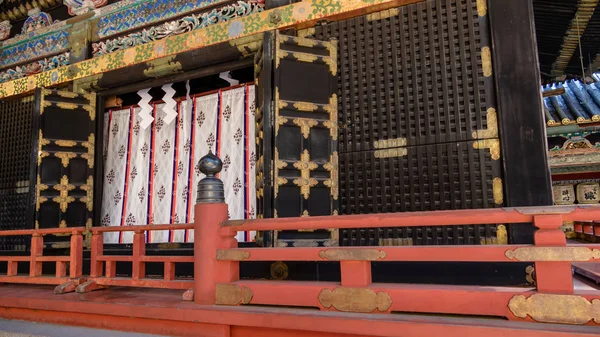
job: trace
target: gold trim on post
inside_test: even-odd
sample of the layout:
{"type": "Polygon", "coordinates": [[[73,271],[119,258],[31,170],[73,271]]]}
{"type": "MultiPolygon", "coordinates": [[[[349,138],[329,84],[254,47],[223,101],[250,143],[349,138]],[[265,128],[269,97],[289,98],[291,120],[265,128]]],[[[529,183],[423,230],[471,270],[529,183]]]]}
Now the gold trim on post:
{"type": "Polygon", "coordinates": [[[252,291],[247,287],[240,286],[235,284],[224,284],[220,283],[216,285],[216,297],[215,304],[220,305],[229,305],[248,304],[251,302],[253,295],[252,291]]]}
{"type": "Polygon", "coordinates": [[[575,295],[535,294],[527,298],[522,295],[517,295],[511,298],[508,304],[509,309],[515,316],[523,319],[529,316],[537,322],[544,323],[554,323],[583,325],[592,320],[600,323],[600,299],[594,299],[590,301],[583,297],[575,295]]]}
{"type": "Polygon", "coordinates": [[[70,140],[57,140],[56,139],[55,144],[62,147],[73,147],[77,145],[77,142],[70,140]]]}
{"type": "Polygon", "coordinates": [[[68,167],[70,160],[77,157],[77,154],[72,152],[57,152],[53,154],[55,155],[54,156],[61,159],[62,164],[64,168],[68,167]]]}
{"type": "Polygon", "coordinates": [[[503,199],[503,188],[502,179],[498,177],[497,177],[493,179],[493,196],[495,204],[500,205],[502,205],[504,200],[503,199]]]}
{"type": "Polygon", "coordinates": [[[487,14],[487,0],[477,0],[476,2],[478,15],[481,17],[486,16],[487,14]]]}
{"type": "Polygon", "coordinates": [[[69,110],[74,110],[78,108],[79,106],[78,104],[66,102],[58,102],[56,103],[55,103],[58,108],[69,110]]]}
{"type": "Polygon", "coordinates": [[[482,48],[481,53],[482,65],[483,75],[486,77],[490,77],[492,74],[493,69],[492,62],[492,57],[490,48],[486,46],[482,48]]]}
{"type": "Polygon", "coordinates": [[[334,151],[330,157],[330,161],[323,166],[330,174],[330,178],[324,181],[324,185],[330,188],[330,194],[334,200],[338,200],[339,196],[339,177],[338,164],[339,160],[337,151],[334,151]]]}
{"type": "MultiPolygon", "coordinates": [[[[37,175],[36,194],[36,211],[40,211],[40,205],[49,200],[45,197],[41,196],[41,191],[46,191],[49,187],[50,186],[41,183],[41,178],[39,174],[37,175]]],[[[37,227],[37,223],[36,221],[36,225],[37,227]]]]}
{"type": "Polygon", "coordinates": [[[376,292],[370,289],[362,288],[354,288],[338,287],[333,290],[327,289],[322,289],[318,297],[318,298],[321,305],[326,308],[330,308],[333,306],[336,310],[344,312],[371,313],[378,309],[381,312],[385,312],[391,307],[392,303],[391,297],[387,293],[382,291],[376,292]]]}
{"type": "Polygon", "coordinates": [[[397,138],[393,139],[387,139],[375,141],[372,146],[376,149],[382,149],[399,147],[403,147],[407,146],[407,139],[405,138],[397,138]]]}
{"type": "Polygon", "coordinates": [[[376,158],[387,158],[398,157],[402,157],[407,156],[408,152],[406,148],[394,148],[392,149],[378,150],[374,152],[375,159],[376,158]]]}
{"type": "Polygon", "coordinates": [[[329,99],[329,103],[322,108],[329,113],[329,120],[323,122],[323,126],[324,126],[330,130],[330,135],[333,140],[337,140],[338,136],[338,125],[337,121],[338,115],[338,104],[337,95],[333,94],[329,99]]]}
{"type": "Polygon", "coordinates": [[[473,131],[472,136],[475,139],[498,138],[498,126],[497,113],[494,108],[488,108],[486,116],[487,125],[487,129],[473,131]]]}
{"type": "Polygon", "coordinates": [[[250,258],[251,254],[250,252],[246,251],[227,249],[219,249],[216,253],[216,259],[220,261],[242,261],[250,258]]]}
{"type": "Polygon", "coordinates": [[[82,145],[84,147],[88,150],[86,154],[83,154],[80,156],[88,161],[88,165],[89,169],[94,167],[95,145],[95,136],[93,133],[89,135],[88,140],[87,142],[83,142],[82,145]]]}
{"type": "Polygon", "coordinates": [[[373,21],[386,19],[399,14],[399,9],[397,8],[392,8],[390,9],[384,10],[382,11],[369,14],[366,17],[367,21],[373,21]]]}
{"type": "Polygon", "coordinates": [[[310,135],[311,128],[317,125],[318,124],[316,120],[312,119],[302,118],[297,118],[293,120],[293,123],[300,128],[302,134],[305,139],[308,139],[310,135]]]}
{"type": "Polygon", "coordinates": [[[81,201],[85,203],[89,212],[93,211],[93,190],[94,192],[93,183],[94,181],[92,176],[89,176],[86,184],[81,186],[80,189],[86,191],[86,196],[81,198],[81,201]]]}
{"type": "Polygon", "coordinates": [[[376,249],[327,249],[319,252],[319,257],[325,260],[336,261],[369,261],[384,260],[387,255],[385,251],[376,249]]]}
{"type": "Polygon", "coordinates": [[[498,225],[496,231],[497,244],[505,245],[508,244],[507,229],[505,225],[498,225]]]}
{"type": "MultiPolygon", "coordinates": [[[[55,92],[56,94],[57,95],[64,98],[69,98],[71,99],[76,98],[80,95],[79,94],[75,92],[65,91],[61,91],[59,90],[55,92]]],[[[51,94],[52,92],[53,91],[49,90],[44,94],[51,94]]]]}
{"type": "Polygon", "coordinates": [[[600,259],[600,249],[590,249],[586,247],[522,247],[512,250],[508,250],[504,253],[507,258],[519,261],[536,262],[544,261],[549,262],[579,262],[588,261],[594,259],[600,259]]]}

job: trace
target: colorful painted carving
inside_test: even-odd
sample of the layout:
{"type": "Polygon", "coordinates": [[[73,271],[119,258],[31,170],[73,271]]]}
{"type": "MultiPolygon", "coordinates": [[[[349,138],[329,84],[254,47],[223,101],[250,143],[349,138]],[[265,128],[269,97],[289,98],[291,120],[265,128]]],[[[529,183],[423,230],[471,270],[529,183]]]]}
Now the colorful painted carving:
{"type": "Polygon", "coordinates": [[[155,1],[138,1],[127,7],[122,10],[106,14],[99,19],[96,27],[98,38],[103,38],[163,20],[211,5],[219,2],[223,0],[157,0],[155,1]]]}
{"type": "Polygon", "coordinates": [[[68,7],[69,15],[80,15],[95,9],[105,6],[108,2],[108,0],[64,0],[64,4],[68,7]]]}
{"type": "MultiPolygon", "coordinates": [[[[265,11],[219,23],[178,35],[170,36],[164,39],[119,51],[73,64],[68,67],[61,67],[25,78],[21,78],[0,84],[0,99],[32,91],[36,88],[54,85],[123,68],[138,63],[150,61],[183,52],[234,40],[235,39],[275,29],[292,26],[310,21],[315,22],[326,17],[360,10],[378,4],[393,3],[393,0],[334,0],[324,3],[320,0],[299,2],[286,6],[265,11]],[[274,16],[279,18],[276,24],[271,21],[274,16]],[[229,29],[233,26],[241,28],[241,35],[237,29],[229,29]]],[[[0,62],[4,61],[0,56],[0,62]]],[[[103,10],[109,7],[98,9],[103,10]]]]}
{"type": "Polygon", "coordinates": [[[159,26],[150,28],[118,38],[92,44],[92,52],[95,57],[107,54],[116,51],[158,40],[163,39],[169,36],[182,34],[188,32],[214,24],[227,21],[233,18],[242,17],[262,11],[265,4],[254,2],[238,1],[237,3],[231,4],[224,7],[215,9],[209,12],[202,13],[197,15],[191,15],[178,20],[165,23],[159,26]]]}
{"type": "Polygon", "coordinates": [[[24,63],[31,59],[47,56],[47,55],[59,53],[69,48],[68,39],[68,32],[65,30],[60,30],[49,34],[23,42],[13,44],[2,48],[0,54],[0,67],[7,67],[19,63],[24,63]]]}
{"type": "Polygon", "coordinates": [[[29,17],[26,19],[22,28],[22,33],[29,33],[41,28],[49,26],[53,24],[53,20],[49,14],[44,12],[41,12],[39,8],[34,8],[28,12],[29,17]]]}
{"type": "Polygon", "coordinates": [[[36,74],[41,72],[50,70],[55,69],[59,67],[69,65],[69,53],[67,52],[62,54],[40,60],[36,61],[32,63],[21,66],[19,66],[0,72],[0,83],[36,74]]]}
{"type": "Polygon", "coordinates": [[[7,39],[10,35],[10,33],[12,26],[8,20],[6,20],[1,22],[0,23],[0,41],[3,40],[7,39]]]}

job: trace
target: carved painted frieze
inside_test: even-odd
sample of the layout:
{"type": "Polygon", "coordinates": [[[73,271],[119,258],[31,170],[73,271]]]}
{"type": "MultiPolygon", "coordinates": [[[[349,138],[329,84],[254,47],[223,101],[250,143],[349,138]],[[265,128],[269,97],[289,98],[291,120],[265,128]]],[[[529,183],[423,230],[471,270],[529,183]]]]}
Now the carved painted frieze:
{"type": "Polygon", "coordinates": [[[69,48],[68,39],[68,34],[66,30],[62,30],[45,35],[39,36],[36,38],[24,41],[20,43],[2,48],[0,55],[0,67],[7,67],[18,63],[22,63],[32,59],[46,56],[46,55],[58,53],[69,48]]]}
{"type": "Polygon", "coordinates": [[[12,68],[0,72],[0,83],[36,74],[41,72],[50,70],[55,69],[59,67],[69,65],[69,52],[68,52],[33,62],[25,65],[12,68]]]}
{"type": "Polygon", "coordinates": [[[105,6],[108,2],[108,0],[64,0],[64,4],[68,7],[69,15],[80,15],[88,12],[97,8],[105,6]]]}
{"type": "Polygon", "coordinates": [[[129,6],[124,6],[118,10],[101,16],[96,25],[97,37],[101,39],[106,37],[160,21],[214,4],[224,0],[153,0],[151,1],[135,1],[129,6]]]}
{"type": "Polygon", "coordinates": [[[242,17],[262,11],[264,7],[264,4],[256,2],[237,1],[239,2],[232,4],[203,13],[187,16],[177,20],[165,23],[159,26],[153,27],[121,37],[92,44],[92,52],[94,57],[104,55],[116,51],[166,38],[166,37],[185,33],[214,24],[227,21],[233,18],[242,17]]]}

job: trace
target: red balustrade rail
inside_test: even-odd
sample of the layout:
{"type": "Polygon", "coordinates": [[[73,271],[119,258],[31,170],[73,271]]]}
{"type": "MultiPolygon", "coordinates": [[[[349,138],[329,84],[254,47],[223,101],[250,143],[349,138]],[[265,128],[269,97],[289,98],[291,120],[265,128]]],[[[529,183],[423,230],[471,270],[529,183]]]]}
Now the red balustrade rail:
{"type": "Polygon", "coordinates": [[[7,262],[7,271],[6,275],[0,275],[0,283],[50,284],[56,285],[71,281],[78,282],[82,275],[82,262],[83,240],[84,227],[75,227],[73,228],[39,229],[33,230],[16,230],[0,231],[0,236],[31,236],[31,241],[30,254],[27,256],[0,256],[0,261],[7,262]],[[70,249],[69,256],[43,256],[44,236],[54,234],[70,235],[70,249]],[[56,263],[56,271],[54,276],[42,275],[42,263],[56,263]],[[18,275],[18,267],[19,263],[29,263],[29,273],[26,275],[18,275]]]}
{"type": "Polygon", "coordinates": [[[146,231],[161,231],[190,230],[194,229],[194,224],[125,226],[115,227],[100,227],[92,229],[90,260],[90,275],[87,282],[79,286],[76,291],[81,292],[86,292],[109,286],[122,286],[156,288],[177,289],[188,289],[192,287],[194,281],[175,279],[175,263],[194,263],[194,256],[146,256],[146,231]],[[103,234],[111,232],[133,232],[133,251],[131,256],[113,255],[104,255],[104,241],[103,234]],[[146,278],[145,265],[150,262],[164,263],[164,275],[162,279],[146,278]],[[130,262],[132,266],[132,278],[116,276],[116,262],[130,262]]]}
{"type": "Polygon", "coordinates": [[[577,239],[590,242],[600,242],[600,222],[590,221],[586,222],[578,222],[574,223],[574,231],[577,239]]]}
{"type": "Polygon", "coordinates": [[[495,316],[557,323],[586,324],[600,323],[600,293],[592,291],[574,291],[571,262],[600,262],[600,245],[567,245],[565,235],[560,229],[564,222],[593,220],[600,216],[600,207],[535,207],[503,209],[469,210],[321,217],[227,221],[227,204],[200,204],[196,207],[195,250],[195,275],[203,275],[195,278],[195,302],[199,304],[239,305],[244,304],[311,307],[346,312],[403,312],[495,316]],[[534,236],[535,245],[437,246],[361,247],[257,248],[237,248],[234,237],[238,231],[422,226],[447,226],[475,224],[507,224],[532,222],[537,229],[534,236]],[[372,283],[371,265],[373,261],[529,262],[535,263],[536,287],[525,288],[396,284],[372,283]],[[342,282],[254,281],[239,279],[239,262],[244,261],[340,261],[342,282]]]}

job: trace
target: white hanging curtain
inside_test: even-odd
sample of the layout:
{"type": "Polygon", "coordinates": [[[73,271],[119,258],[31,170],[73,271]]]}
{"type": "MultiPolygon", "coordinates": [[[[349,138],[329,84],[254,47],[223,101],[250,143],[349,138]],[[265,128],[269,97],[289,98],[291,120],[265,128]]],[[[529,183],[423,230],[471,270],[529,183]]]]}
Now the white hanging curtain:
{"type": "MultiPolygon", "coordinates": [[[[254,218],[256,213],[255,188],[255,157],[254,116],[255,110],[254,85],[249,85],[210,94],[192,96],[191,101],[183,100],[177,106],[178,114],[173,123],[165,123],[164,103],[154,104],[152,126],[145,129],[140,127],[140,109],[136,107],[111,111],[106,115],[105,142],[105,172],[102,217],[102,226],[192,223],[198,182],[205,176],[199,171],[198,161],[211,150],[223,160],[223,169],[220,176],[225,185],[225,197],[228,204],[230,219],[241,219],[254,218]]],[[[147,241],[153,243],[176,242],[193,242],[193,231],[155,231],[147,236],[147,241]]],[[[109,233],[104,236],[107,243],[132,243],[132,233],[109,233]]],[[[237,241],[253,241],[255,233],[238,233],[237,241]]]]}

